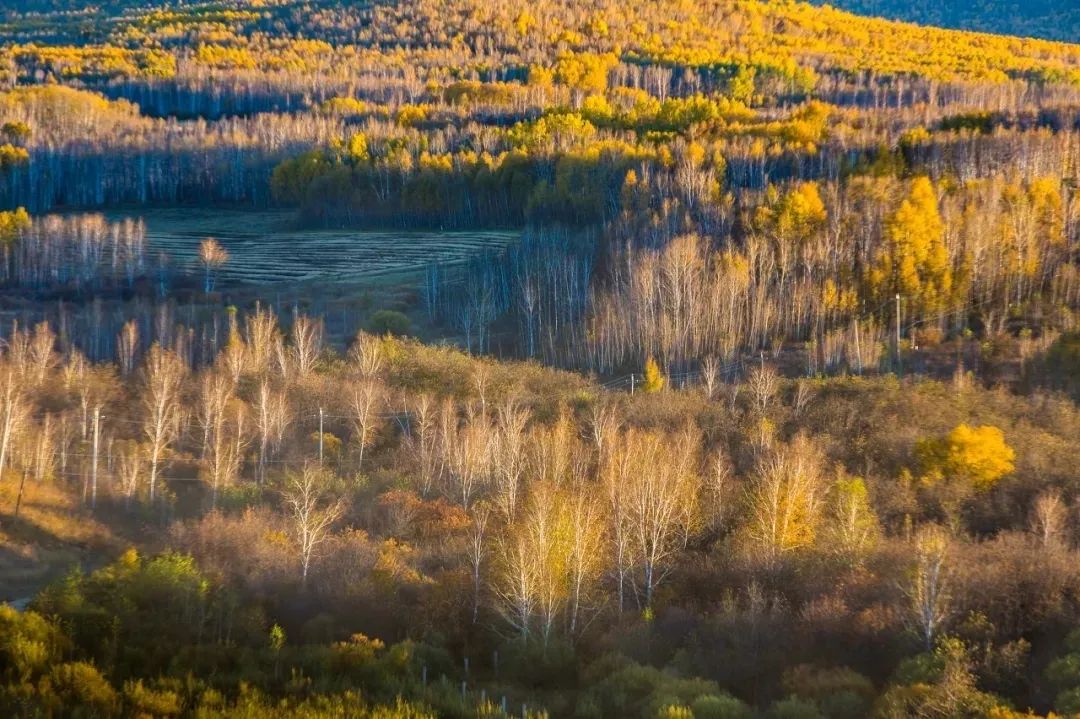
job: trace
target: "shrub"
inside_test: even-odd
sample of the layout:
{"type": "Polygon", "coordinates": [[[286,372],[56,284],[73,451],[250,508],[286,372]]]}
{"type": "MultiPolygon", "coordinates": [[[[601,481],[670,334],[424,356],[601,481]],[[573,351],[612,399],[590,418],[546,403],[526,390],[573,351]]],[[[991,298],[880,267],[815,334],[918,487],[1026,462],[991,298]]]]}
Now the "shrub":
{"type": "Polygon", "coordinates": [[[115,712],[118,700],[117,693],[93,665],[85,662],[72,662],[56,665],[42,683],[42,694],[75,716],[111,716],[115,712]]]}
{"type": "Polygon", "coordinates": [[[775,702],[770,708],[766,715],[768,719],[825,719],[814,702],[796,697],[789,698],[775,702]]]}
{"type": "Polygon", "coordinates": [[[741,701],[727,694],[715,695],[710,694],[698,698],[692,703],[691,708],[695,719],[750,719],[752,714],[748,706],[741,701]]]}
{"type": "Polygon", "coordinates": [[[393,310],[382,309],[373,313],[366,324],[367,331],[373,334],[382,335],[386,334],[399,335],[407,335],[411,328],[411,320],[403,313],[393,310]]]}

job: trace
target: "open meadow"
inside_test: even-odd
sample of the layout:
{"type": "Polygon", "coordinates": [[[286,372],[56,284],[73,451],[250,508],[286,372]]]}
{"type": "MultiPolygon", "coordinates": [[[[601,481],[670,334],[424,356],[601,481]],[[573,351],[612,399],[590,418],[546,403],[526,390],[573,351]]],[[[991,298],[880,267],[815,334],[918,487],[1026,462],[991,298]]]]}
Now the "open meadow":
{"type": "Polygon", "coordinates": [[[146,224],[148,249],[151,258],[163,251],[181,271],[197,273],[199,242],[209,237],[216,238],[231,256],[221,272],[222,281],[255,285],[310,282],[375,285],[381,286],[415,280],[428,265],[435,263],[445,267],[462,262],[474,254],[499,250],[516,240],[520,231],[478,231],[436,232],[393,230],[296,229],[293,225],[293,213],[286,211],[252,211],[197,208],[166,208],[110,213],[109,219],[142,218],[146,224]]]}

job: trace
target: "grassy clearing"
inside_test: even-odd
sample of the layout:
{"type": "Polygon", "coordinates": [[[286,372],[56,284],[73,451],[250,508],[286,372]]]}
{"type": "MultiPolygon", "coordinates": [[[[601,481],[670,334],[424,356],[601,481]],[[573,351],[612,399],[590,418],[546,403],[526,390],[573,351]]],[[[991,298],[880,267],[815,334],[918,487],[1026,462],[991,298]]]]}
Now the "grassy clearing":
{"type": "Polygon", "coordinates": [[[241,211],[194,209],[143,210],[137,214],[145,219],[151,253],[163,251],[183,270],[195,270],[198,244],[206,237],[215,237],[229,252],[232,257],[220,276],[224,282],[260,285],[310,282],[337,283],[391,284],[416,279],[426,266],[434,262],[452,264],[464,261],[471,255],[504,247],[517,239],[518,233],[513,231],[447,232],[318,230],[298,230],[290,228],[291,213],[274,211],[241,211]]]}
{"type": "Polygon", "coordinates": [[[32,595],[48,583],[62,576],[74,566],[93,567],[119,552],[126,544],[108,525],[90,515],[71,493],[50,482],[26,482],[18,518],[13,514],[18,492],[18,479],[10,472],[0,482],[0,601],[20,601],[32,595]]]}

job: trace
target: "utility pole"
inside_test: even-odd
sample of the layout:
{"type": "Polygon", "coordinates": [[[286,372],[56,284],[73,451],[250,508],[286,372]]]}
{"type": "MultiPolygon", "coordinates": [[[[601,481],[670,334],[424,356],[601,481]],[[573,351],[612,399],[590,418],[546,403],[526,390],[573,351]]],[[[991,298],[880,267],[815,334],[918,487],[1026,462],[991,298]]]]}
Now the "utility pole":
{"type": "Polygon", "coordinates": [[[21,477],[14,510],[14,517],[18,518],[22,502],[24,489],[28,472],[29,470],[24,467],[22,471],[21,477]]]}
{"type": "Polygon", "coordinates": [[[856,358],[857,373],[861,376],[863,372],[862,360],[860,342],[859,322],[857,317],[853,320],[854,328],[854,335],[856,358]]]}
{"type": "Polygon", "coordinates": [[[91,508],[96,510],[96,500],[98,480],[99,431],[100,419],[100,407],[95,406],[93,416],[92,470],[91,489],[91,508]]]}
{"type": "Polygon", "coordinates": [[[324,446],[324,410],[321,405],[319,408],[319,426],[318,449],[319,462],[320,468],[323,464],[324,446]]]}
{"type": "Polygon", "coordinates": [[[898,375],[902,374],[901,359],[901,349],[900,345],[901,339],[901,296],[898,292],[895,296],[895,358],[897,371],[898,375]]]}

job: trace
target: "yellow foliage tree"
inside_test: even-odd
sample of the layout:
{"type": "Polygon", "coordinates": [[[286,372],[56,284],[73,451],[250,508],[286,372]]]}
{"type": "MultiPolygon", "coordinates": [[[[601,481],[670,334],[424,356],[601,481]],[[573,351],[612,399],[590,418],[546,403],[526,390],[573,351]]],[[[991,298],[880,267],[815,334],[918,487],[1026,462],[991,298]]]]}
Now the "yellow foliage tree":
{"type": "Polygon", "coordinates": [[[875,266],[871,271],[871,284],[881,297],[885,297],[897,293],[907,297],[923,310],[932,310],[940,307],[950,294],[953,285],[948,252],[944,242],[944,226],[932,182],[926,177],[918,177],[913,183],[909,194],[887,221],[885,231],[886,242],[875,266]]]}
{"type": "Polygon", "coordinates": [[[358,164],[369,161],[370,157],[369,146],[367,136],[362,132],[356,132],[350,138],[348,144],[348,157],[353,164],[358,164]]]}
{"type": "Polygon", "coordinates": [[[831,488],[829,505],[829,545],[843,560],[857,563],[878,538],[880,528],[871,504],[865,482],[860,478],[840,475],[831,488]]]}
{"type": "Polygon", "coordinates": [[[776,447],[763,454],[749,484],[747,498],[748,518],[743,530],[747,549],[769,562],[776,561],[783,556],[812,546],[816,541],[821,522],[823,486],[820,454],[806,436],[800,434],[789,444],[776,447]]]}
{"type": "Polygon", "coordinates": [[[780,241],[801,243],[807,240],[823,227],[827,219],[826,207],[821,197],[817,183],[813,182],[801,182],[775,202],[760,208],[757,215],[757,223],[762,229],[773,232],[780,241]]]}
{"type": "Polygon", "coordinates": [[[0,247],[9,248],[15,244],[22,232],[26,231],[30,227],[31,221],[29,216],[24,208],[19,208],[15,210],[7,212],[0,212],[0,247]]]}
{"type": "Polygon", "coordinates": [[[7,143],[0,146],[0,170],[6,170],[18,166],[23,165],[29,162],[29,152],[24,148],[7,143]]]}
{"type": "Polygon", "coordinates": [[[979,490],[985,490],[1014,470],[1015,451],[1006,444],[1003,432],[999,428],[987,425],[976,427],[960,424],[943,438],[922,440],[915,449],[926,480],[931,481],[941,478],[962,478],[968,480],[979,490]]]}
{"type": "Polygon", "coordinates": [[[644,376],[642,384],[642,390],[647,393],[654,393],[658,392],[663,388],[665,381],[659,366],[657,362],[650,356],[645,363],[644,372],[644,376]]]}

